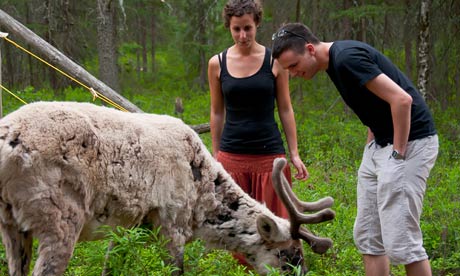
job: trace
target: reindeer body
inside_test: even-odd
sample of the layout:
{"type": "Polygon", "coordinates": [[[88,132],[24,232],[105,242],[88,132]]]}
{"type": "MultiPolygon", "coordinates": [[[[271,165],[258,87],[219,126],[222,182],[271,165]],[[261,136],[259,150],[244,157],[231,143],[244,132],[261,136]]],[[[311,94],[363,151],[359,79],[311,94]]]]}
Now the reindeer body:
{"type": "Polygon", "coordinates": [[[123,112],[90,104],[62,102],[40,102],[24,106],[0,120],[0,228],[8,259],[10,275],[28,275],[33,238],[39,239],[38,258],[33,271],[33,275],[61,275],[65,270],[77,241],[97,239],[103,237],[98,230],[101,225],[131,227],[146,223],[161,227],[162,234],[171,240],[169,250],[179,268],[183,268],[183,251],[185,243],[196,238],[202,238],[208,245],[244,253],[257,270],[263,274],[266,265],[281,266],[274,244],[294,252],[301,249],[300,241],[291,237],[289,221],[275,216],[264,206],[245,194],[211,155],[195,132],[181,121],[170,116],[123,112]]]}

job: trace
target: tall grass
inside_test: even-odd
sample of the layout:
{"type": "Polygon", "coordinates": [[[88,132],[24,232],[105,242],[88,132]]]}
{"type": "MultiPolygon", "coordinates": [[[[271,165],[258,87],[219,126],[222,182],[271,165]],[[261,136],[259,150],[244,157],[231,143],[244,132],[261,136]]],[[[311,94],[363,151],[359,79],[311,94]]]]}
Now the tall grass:
{"type": "MultiPolygon", "coordinates": [[[[334,197],[337,216],[333,221],[310,226],[311,230],[319,235],[334,239],[334,247],[323,255],[314,254],[309,248],[305,246],[305,258],[310,271],[308,275],[332,275],[336,276],[353,275],[364,275],[361,257],[354,246],[352,232],[356,208],[356,175],[366,137],[366,130],[355,116],[343,104],[335,90],[307,84],[294,83],[295,87],[302,91],[314,91],[307,95],[294,92],[293,99],[298,131],[299,149],[302,158],[306,164],[311,176],[308,181],[294,181],[294,191],[302,200],[315,200],[328,195],[334,197]]],[[[436,105],[432,105],[440,140],[439,157],[428,181],[422,220],[422,227],[424,234],[424,245],[429,254],[434,275],[460,275],[460,159],[460,112],[458,108],[442,109],[436,105]]],[[[110,236],[119,241],[119,246],[109,261],[111,266],[121,275],[166,275],[176,268],[167,265],[165,261],[169,258],[164,248],[167,241],[159,237],[156,229],[121,229],[110,236]]],[[[188,125],[209,122],[209,96],[202,92],[185,91],[181,93],[134,94],[128,97],[145,111],[173,115],[175,97],[179,96],[184,99],[184,112],[181,117],[188,125]]],[[[217,250],[207,251],[201,241],[195,241],[187,246],[185,254],[186,275],[256,275],[251,271],[247,271],[236,263],[228,252],[217,250]]],[[[100,275],[104,262],[104,256],[108,240],[78,244],[66,275],[100,275]]],[[[22,96],[30,101],[41,99],[56,100],[46,91],[38,91],[28,88],[21,92],[22,96]]],[[[69,89],[63,96],[62,100],[91,101],[91,96],[81,90],[69,89]]],[[[6,260],[4,250],[0,246],[0,275],[6,275],[6,260]]],[[[6,113],[16,109],[18,104],[6,96],[4,100],[6,113]]],[[[392,266],[392,275],[405,275],[403,266],[392,266]]],[[[202,134],[201,137],[207,146],[211,146],[209,134],[202,134]]],[[[270,275],[279,275],[275,270],[270,275]]]]}

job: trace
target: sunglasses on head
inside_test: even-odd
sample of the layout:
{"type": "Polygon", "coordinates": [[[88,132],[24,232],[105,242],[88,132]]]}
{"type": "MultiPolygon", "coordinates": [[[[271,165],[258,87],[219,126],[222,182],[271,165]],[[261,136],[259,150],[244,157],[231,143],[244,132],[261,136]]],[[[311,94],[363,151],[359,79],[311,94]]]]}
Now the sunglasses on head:
{"type": "Polygon", "coordinates": [[[304,40],[304,41],[308,43],[308,41],[302,36],[293,32],[283,29],[280,30],[272,35],[272,40],[276,40],[275,39],[284,37],[288,35],[300,38],[304,40]]]}

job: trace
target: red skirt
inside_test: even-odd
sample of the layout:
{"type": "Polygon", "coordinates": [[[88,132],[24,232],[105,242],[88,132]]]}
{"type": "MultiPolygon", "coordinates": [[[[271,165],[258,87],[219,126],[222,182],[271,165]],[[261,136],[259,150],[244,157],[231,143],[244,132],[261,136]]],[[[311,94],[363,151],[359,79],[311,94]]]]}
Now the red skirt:
{"type": "MultiPolygon", "coordinates": [[[[275,158],[282,157],[286,158],[284,154],[251,155],[247,154],[236,154],[219,151],[218,154],[217,159],[240,187],[253,198],[260,202],[265,204],[273,213],[280,217],[288,218],[287,210],[279,199],[274,190],[272,182],[272,174],[273,162],[275,158]]],[[[290,166],[286,166],[283,172],[291,187],[292,185],[290,166]]]]}

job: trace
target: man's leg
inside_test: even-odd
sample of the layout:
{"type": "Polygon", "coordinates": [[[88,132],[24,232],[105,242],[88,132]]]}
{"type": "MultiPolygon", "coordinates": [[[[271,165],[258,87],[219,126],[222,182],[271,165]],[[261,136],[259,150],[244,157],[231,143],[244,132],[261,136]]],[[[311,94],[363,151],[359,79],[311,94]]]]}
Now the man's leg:
{"type": "Polygon", "coordinates": [[[376,153],[383,149],[379,146],[376,146],[374,142],[370,142],[366,147],[363,154],[363,158],[358,173],[357,196],[357,215],[354,227],[354,240],[357,247],[363,258],[365,271],[367,276],[378,276],[382,275],[389,276],[389,260],[385,254],[385,250],[383,246],[377,202],[377,185],[378,183],[375,163],[373,159],[376,153]]]}
{"type": "Polygon", "coordinates": [[[433,166],[436,159],[438,147],[437,137],[434,136],[408,142],[405,161],[392,158],[388,159],[389,152],[381,157],[378,162],[379,170],[378,198],[379,210],[379,216],[381,221],[383,241],[385,249],[385,253],[394,265],[402,264],[407,266],[408,275],[432,275],[418,272],[411,274],[411,271],[430,271],[429,262],[422,262],[428,260],[428,256],[423,246],[423,239],[420,224],[420,219],[423,207],[423,201],[426,189],[426,182],[430,171],[433,166]]]}
{"type": "Polygon", "coordinates": [[[427,259],[425,260],[424,260],[405,265],[406,272],[407,276],[432,276],[431,267],[428,259],[427,259]]]}
{"type": "Polygon", "coordinates": [[[365,275],[368,276],[389,276],[390,274],[390,265],[388,257],[385,255],[379,255],[381,256],[373,255],[363,255],[364,266],[365,270],[365,275]]]}

